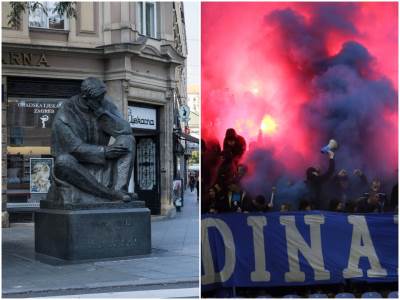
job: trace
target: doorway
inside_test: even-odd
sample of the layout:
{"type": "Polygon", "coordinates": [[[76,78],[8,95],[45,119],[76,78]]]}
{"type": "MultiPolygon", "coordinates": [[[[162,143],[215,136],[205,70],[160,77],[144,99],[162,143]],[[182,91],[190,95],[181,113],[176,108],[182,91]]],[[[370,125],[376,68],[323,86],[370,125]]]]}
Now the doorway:
{"type": "Polygon", "coordinates": [[[158,162],[159,160],[158,141],[157,136],[137,136],[136,139],[135,182],[135,192],[137,193],[140,200],[145,201],[147,207],[151,210],[151,214],[158,215],[161,213],[161,204],[159,192],[159,166],[158,162]]]}

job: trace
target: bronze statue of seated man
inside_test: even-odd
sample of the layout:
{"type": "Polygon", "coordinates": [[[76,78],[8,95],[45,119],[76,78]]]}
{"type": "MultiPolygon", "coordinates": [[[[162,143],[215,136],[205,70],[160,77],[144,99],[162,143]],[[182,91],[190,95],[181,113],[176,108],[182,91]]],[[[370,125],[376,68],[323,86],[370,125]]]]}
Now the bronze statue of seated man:
{"type": "Polygon", "coordinates": [[[55,116],[52,127],[52,141],[51,150],[55,160],[52,176],[52,183],[46,200],[61,204],[70,203],[81,203],[79,204],[114,201],[133,201],[133,195],[128,193],[128,188],[133,169],[135,153],[135,141],[129,124],[122,116],[110,98],[106,94],[106,86],[101,80],[91,77],[82,82],[80,94],[72,97],[64,102],[55,116]],[[109,145],[112,138],[113,143],[109,145]]]}

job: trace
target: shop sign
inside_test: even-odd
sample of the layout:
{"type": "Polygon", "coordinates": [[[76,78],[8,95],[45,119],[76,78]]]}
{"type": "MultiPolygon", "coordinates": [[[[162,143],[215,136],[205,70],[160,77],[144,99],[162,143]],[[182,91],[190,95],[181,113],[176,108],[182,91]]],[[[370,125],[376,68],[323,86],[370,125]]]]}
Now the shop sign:
{"type": "Polygon", "coordinates": [[[186,148],[185,151],[184,155],[189,156],[193,155],[192,154],[192,149],[188,148],[186,148]]]}
{"type": "Polygon", "coordinates": [[[23,52],[9,52],[4,55],[3,54],[2,62],[3,64],[10,65],[19,65],[32,66],[36,66],[40,67],[41,66],[50,67],[50,65],[46,56],[45,53],[36,54],[23,52]]]}
{"type": "Polygon", "coordinates": [[[180,121],[187,123],[190,119],[190,110],[189,106],[185,105],[179,107],[179,117],[180,121]]]}
{"type": "Polygon", "coordinates": [[[130,106],[128,108],[128,120],[131,126],[131,128],[144,129],[156,130],[157,128],[157,118],[156,120],[157,114],[156,109],[146,108],[142,107],[130,106]]]}
{"type": "Polygon", "coordinates": [[[199,144],[197,143],[190,142],[188,141],[186,145],[188,149],[192,150],[193,151],[199,151],[199,144]]]}
{"type": "Polygon", "coordinates": [[[9,100],[8,104],[9,108],[9,121],[12,126],[23,126],[45,128],[51,128],[52,120],[54,119],[55,115],[62,104],[63,100],[53,100],[23,99],[18,100],[9,100]]]}

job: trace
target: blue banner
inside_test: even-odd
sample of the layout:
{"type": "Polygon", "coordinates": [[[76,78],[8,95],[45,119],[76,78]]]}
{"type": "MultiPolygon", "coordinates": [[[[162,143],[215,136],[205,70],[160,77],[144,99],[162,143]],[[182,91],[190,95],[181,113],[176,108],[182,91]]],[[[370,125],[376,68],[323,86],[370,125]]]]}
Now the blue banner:
{"type": "Polygon", "coordinates": [[[353,214],[313,211],[312,212],[268,213],[232,213],[212,215],[208,214],[202,216],[201,228],[202,250],[202,289],[207,290],[216,286],[229,287],[253,287],[284,286],[340,283],[346,280],[359,280],[371,282],[390,282],[397,281],[398,254],[398,234],[397,215],[392,213],[376,214],[353,214]]]}

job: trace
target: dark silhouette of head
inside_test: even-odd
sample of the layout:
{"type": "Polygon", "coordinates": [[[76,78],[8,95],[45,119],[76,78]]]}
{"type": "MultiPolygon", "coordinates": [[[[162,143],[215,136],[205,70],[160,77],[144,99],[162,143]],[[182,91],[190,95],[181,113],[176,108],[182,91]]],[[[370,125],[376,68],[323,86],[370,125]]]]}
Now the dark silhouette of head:
{"type": "Polygon", "coordinates": [[[84,80],[83,81],[81,85],[81,96],[86,99],[92,99],[99,98],[103,96],[104,96],[107,91],[106,86],[103,81],[93,77],[89,77],[84,80]]]}
{"type": "Polygon", "coordinates": [[[230,139],[234,139],[236,136],[236,131],[232,128],[230,128],[226,130],[226,135],[225,133],[226,138],[230,139]]]}
{"type": "Polygon", "coordinates": [[[381,182],[378,178],[374,178],[371,183],[370,186],[370,190],[371,192],[378,193],[381,187],[381,182]]]}
{"type": "Polygon", "coordinates": [[[299,210],[302,211],[308,211],[312,210],[312,205],[310,201],[304,199],[300,201],[299,206],[299,210]]]}
{"type": "Polygon", "coordinates": [[[266,204],[266,200],[264,196],[262,195],[257,195],[255,199],[255,202],[260,205],[264,205],[266,204]]]}
{"type": "Polygon", "coordinates": [[[316,177],[320,176],[319,175],[319,170],[317,168],[313,167],[309,167],[306,171],[306,180],[310,182],[314,181],[316,177]]]}

